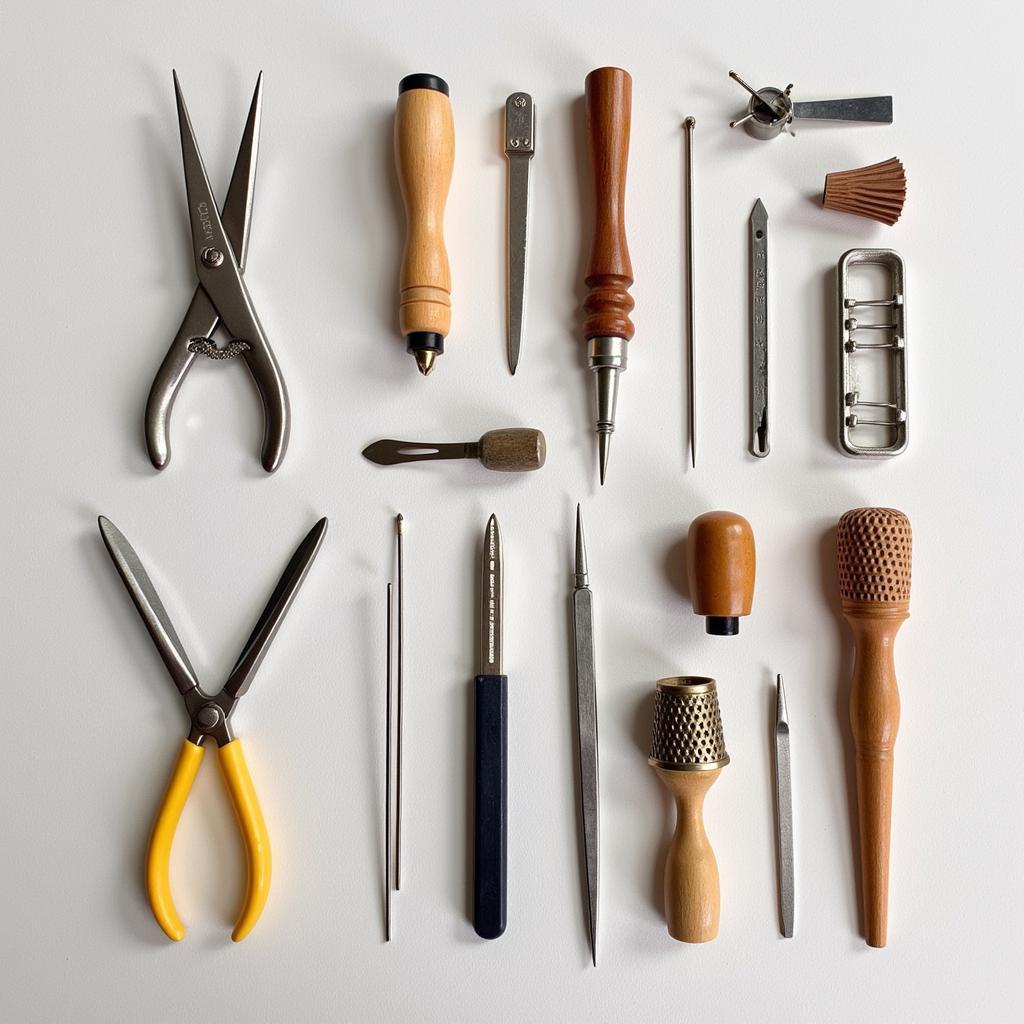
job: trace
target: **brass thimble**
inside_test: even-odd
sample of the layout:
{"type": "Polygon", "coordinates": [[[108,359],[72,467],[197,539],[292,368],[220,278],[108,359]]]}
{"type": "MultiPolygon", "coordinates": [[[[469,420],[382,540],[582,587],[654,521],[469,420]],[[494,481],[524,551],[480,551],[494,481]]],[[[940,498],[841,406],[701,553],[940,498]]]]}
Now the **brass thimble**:
{"type": "Polygon", "coordinates": [[[716,682],[713,678],[697,676],[679,676],[660,679],[656,685],[654,713],[649,764],[670,771],[696,772],[719,769],[728,764],[730,759],[725,746],[716,682]]]}

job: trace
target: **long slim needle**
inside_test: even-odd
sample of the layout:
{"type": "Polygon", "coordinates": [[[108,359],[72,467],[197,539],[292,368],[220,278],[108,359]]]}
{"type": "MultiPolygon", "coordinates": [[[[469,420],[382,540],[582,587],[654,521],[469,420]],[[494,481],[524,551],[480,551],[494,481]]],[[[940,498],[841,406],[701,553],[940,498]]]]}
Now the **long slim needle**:
{"type": "Polygon", "coordinates": [[[392,906],[392,810],[391,804],[392,790],[392,694],[393,585],[389,582],[386,589],[386,717],[386,762],[385,775],[386,781],[385,814],[385,937],[387,942],[391,942],[392,906]]]}
{"type": "Polygon", "coordinates": [[[395,889],[399,891],[401,883],[401,850],[403,761],[404,709],[404,523],[403,516],[399,513],[396,517],[398,594],[397,607],[397,741],[396,764],[396,829],[395,852],[395,889]]]}
{"type": "Polygon", "coordinates": [[[687,291],[688,321],[688,393],[689,415],[689,438],[692,468],[695,468],[696,460],[695,325],[695,272],[693,254],[693,168],[692,161],[693,131],[696,119],[689,115],[683,122],[686,133],[685,173],[686,236],[685,243],[688,278],[687,291]]]}
{"type": "Polygon", "coordinates": [[[790,743],[790,731],[786,698],[781,673],[777,678],[776,723],[775,728],[776,764],[777,847],[779,874],[779,900],[782,936],[791,938],[794,933],[794,866],[790,743]]]}

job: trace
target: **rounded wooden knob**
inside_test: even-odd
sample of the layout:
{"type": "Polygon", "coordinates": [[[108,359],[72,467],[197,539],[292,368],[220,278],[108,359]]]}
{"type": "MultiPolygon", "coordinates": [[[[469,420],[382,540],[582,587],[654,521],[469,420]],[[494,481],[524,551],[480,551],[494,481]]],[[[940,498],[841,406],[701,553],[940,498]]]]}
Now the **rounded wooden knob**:
{"type": "Polygon", "coordinates": [[[490,470],[505,472],[517,472],[537,470],[543,466],[546,458],[546,442],[542,431],[532,428],[507,428],[488,431],[479,440],[479,457],[484,466],[490,470]]]}
{"type": "Polygon", "coordinates": [[[695,613],[706,616],[706,632],[713,635],[736,635],[739,630],[739,618],[751,614],[756,564],[754,536],[749,522],[738,514],[726,511],[712,511],[697,517],[690,525],[686,552],[690,594],[695,613]]]}

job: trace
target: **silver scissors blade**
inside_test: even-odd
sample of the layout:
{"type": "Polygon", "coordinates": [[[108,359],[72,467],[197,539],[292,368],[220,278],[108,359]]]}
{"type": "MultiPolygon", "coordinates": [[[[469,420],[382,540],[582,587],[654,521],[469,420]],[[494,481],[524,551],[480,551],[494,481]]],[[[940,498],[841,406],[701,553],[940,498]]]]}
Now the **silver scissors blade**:
{"type": "Polygon", "coordinates": [[[151,580],[131,544],[110,520],[101,515],[97,518],[100,532],[109,554],[138,612],[177,688],[181,694],[187,694],[198,687],[198,679],[180,640],[151,580]]]}
{"type": "Polygon", "coordinates": [[[777,819],[777,845],[779,876],[779,899],[782,933],[784,937],[792,937],[794,933],[794,868],[790,738],[788,711],[782,677],[780,673],[777,677],[777,692],[775,738],[776,797],[777,819]]]}
{"type": "MultiPolygon", "coordinates": [[[[202,286],[197,284],[191,303],[152,385],[145,414],[145,429],[148,452],[155,468],[163,469],[170,460],[169,420],[175,399],[183,381],[196,356],[189,343],[198,338],[212,338],[220,322],[220,317],[211,299],[202,286]]],[[[236,257],[240,271],[244,271],[249,240],[262,106],[263,75],[261,71],[257,81],[221,215],[222,224],[236,257]]]]}
{"type": "Polygon", "coordinates": [[[505,110],[505,152],[509,165],[507,218],[508,244],[508,361],[510,372],[515,375],[520,355],[525,315],[525,285],[530,196],[530,166],[535,146],[535,112],[532,96],[522,92],[515,92],[507,98],[505,110]]]}
{"type": "Polygon", "coordinates": [[[599,879],[599,798],[598,733],[594,644],[593,595],[589,587],[588,570],[581,512],[577,505],[575,584],[573,596],[573,611],[579,756],[583,834],[587,882],[589,921],[593,963],[596,968],[599,879]]]}
{"type": "Polygon", "coordinates": [[[248,689],[254,676],[279,628],[319,549],[328,525],[328,521],[326,517],[319,520],[300,543],[284,571],[243,649],[223,689],[226,694],[239,699],[248,689]]]}

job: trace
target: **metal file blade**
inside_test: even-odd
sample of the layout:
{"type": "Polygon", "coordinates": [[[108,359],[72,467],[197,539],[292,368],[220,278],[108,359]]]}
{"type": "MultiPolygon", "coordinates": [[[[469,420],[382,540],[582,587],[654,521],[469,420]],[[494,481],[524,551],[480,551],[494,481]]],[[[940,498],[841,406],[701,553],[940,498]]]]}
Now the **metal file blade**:
{"type": "Polygon", "coordinates": [[[525,287],[530,188],[530,163],[534,153],[535,112],[532,96],[522,92],[515,92],[507,98],[505,110],[505,151],[509,166],[508,191],[508,310],[507,333],[508,361],[511,374],[515,374],[521,350],[525,311],[525,287]]]}
{"type": "Polygon", "coordinates": [[[770,450],[768,402],[768,215],[762,201],[758,198],[750,217],[751,291],[751,454],[762,458],[768,455],[770,450]]]}
{"type": "Polygon", "coordinates": [[[777,678],[777,695],[775,737],[775,771],[777,826],[777,846],[779,877],[779,901],[782,933],[784,937],[792,937],[794,933],[794,866],[790,743],[790,731],[787,706],[781,673],[777,678]]]}
{"type": "Polygon", "coordinates": [[[577,505],[575,576],[573,599],[573,612],[580,777],[583,834],[587,881],[589,920],[593,962],[596,967],[599,872],[599,796],[598,735],[593,613],[593,594],[589,587],[588,570],[581,512],[577,505]]]}
{"type": "Polygon", "coordinates": [[[502,674],[502,640],[503,624],[502,617],[503,575],[501,539],[496,515],[491,515],[485,528],[482,556],[481,600],[480,675],[485,676],[498,676],[502,674]]]}

